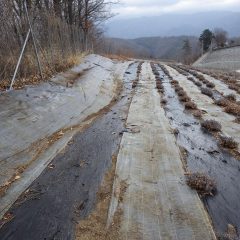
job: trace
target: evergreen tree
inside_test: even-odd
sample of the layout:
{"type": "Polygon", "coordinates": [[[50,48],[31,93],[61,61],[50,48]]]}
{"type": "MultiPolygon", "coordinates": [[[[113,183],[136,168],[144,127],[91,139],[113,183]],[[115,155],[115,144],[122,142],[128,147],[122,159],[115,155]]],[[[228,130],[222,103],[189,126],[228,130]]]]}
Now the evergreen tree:
{"type": "Polygon", "coordinates": [[[205,29],[200,36],[199,40],[202,44],[203,46],[203,50],[206,51],[208,50],[211,44],[212,38],[213,38],[213,34],[209,29],[205,29]]]}

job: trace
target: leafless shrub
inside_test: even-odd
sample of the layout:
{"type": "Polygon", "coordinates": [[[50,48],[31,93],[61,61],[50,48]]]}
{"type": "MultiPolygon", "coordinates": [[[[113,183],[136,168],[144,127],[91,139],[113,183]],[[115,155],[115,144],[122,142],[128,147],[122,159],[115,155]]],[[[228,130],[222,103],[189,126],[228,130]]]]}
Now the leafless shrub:
{"type": "Polygon", "coordinates": [[[167,105],[167,100],[166,99],[162,99],[161,102],[161,104],[165,105],[166,103],[167,105]]]}
{"type": "Polygon", "coordinates": [[[240,106],[236,104],[233,103],[229,104],[229,105],[225,107],[224,111],[230,114],[231,114],[235,115],[240,116],[240,106]]]}
{"type": "Polygon", "coordinates": [[[183,91],[183,88],[179,86],[176,86],[175,89],[176,93],[181,92],[179,91],[183,91]]]}
{"type": "Polygon", "coordinates": [[[240,116],[236,117],[235,121],[236,123],[240,123],[240,116]]]}
{"type": "Polygon", "coordinates": [[[172,80],[171,83],[173,85],[178,85],[180,83],[176,80],[172,80]]]}
{"type": "Polygon", "coordinates": [[[199,87],[203,86],[202,85],[202,83],[200,82],[195,82],[195,85],[199,87]]]}
{"type": "Polygon", "coordinates": [[[200,110],[196,110],[193,112],[193,116],[197,118],[201,118],[202,116],[202,112],[200,110]]]}
{"type": "Polygon", "coordinates": [[[232,137],[220,136],[220,142],[221,146],[225,147],[223,148],[236,149],[238,146],[238,144],[232,137]]]}
{"type": "Polygon", "coordinates": [[[216,234],[218,239],[221,240],[239,240],[238,233],[237,235],[237,230],[233,225],[229,224],[228,224],[226,233],[221,234],[219,233],[216,234]]]}
{"type": "Polygon", "coordinates": [[[138,81],[136,80],[134,80],[132,84],[132,88],[136,88],[138,81]]]}
{"type": "Polygon", "coordinates": [[[210,82],[209,83],[208,82],[206,86],[209,88],[214,88],[215,86],[215,84],[210,82]]]}
{"type": "Polygon", "coordinates": [[[228,100],[227,100],[223,98],[218,100],[217,101],[216,99],[215,104],[222,107],[226,107],[229,103],[228,100]]]}
{"type": "Polygon", "coordinates": [[[206,120],[202,122],[201,125],[202,127],[210,131],[217,132],[221,131],[222,126],[221,125],[220,123],[214,120],[206,120]]]}
{"type": "Polygon", "coordinates": [[[199,73],[197,77],[200,81],[204,81],[205,79],[206,78],[202,75],[200,74],[199,73]]]}
{"type": "Polygon", "coordinates": [[[235,103],[236,99],[236,95],[232,94],[230,94],[224,97],[231,101],[234,101],[235,103]]]}
{"type": "Polygon", "coordinates": [[[237,91],[239,90],[239,87],[233,84],[229,84],[228,87],[229,89],[237,91]]]}
{"type": "Polygon", "coordinates": [[[194,102],[190,101],[185,103],[185,108],[188,109],[194,110],[197,109],[197,106],[194,102]]]}
{"type": "Polygon", "coordinates": [[[179,131],[176,127],[174,130],[173,128],[173,133],[174,135],[178,135],[179,133],[179,131]]]}
{"type": "Polygon", "coordinates": [[[185,96],[186,94],[186,92],[182,90],[177,93],[179,97],[180,96],[185,96]]]}
{"type": "Polygon", "coordinates": [[[188,102],[192,100],[185,94],[185,95],[179,97],[179,100],[182,102],[188,102]]]}
{"type": "Polygon", "coordinates": [[[203,88],[202,86],[201,90],[202,94],[206,95],[210,97],[214,96],[213,95],[212,91],[210,89],[206,88],[203,88]]]}
{"type": "Polygon", "coordinates": [[[196,172],[196,173],[187,174],[186,177],[186,182],[190,188],[197,190],[196,191],[202,196],[209,195],[213,196],[215,193],[217,189],[216,182],[211,178],[205,174],[203,173],[196,172]]]}

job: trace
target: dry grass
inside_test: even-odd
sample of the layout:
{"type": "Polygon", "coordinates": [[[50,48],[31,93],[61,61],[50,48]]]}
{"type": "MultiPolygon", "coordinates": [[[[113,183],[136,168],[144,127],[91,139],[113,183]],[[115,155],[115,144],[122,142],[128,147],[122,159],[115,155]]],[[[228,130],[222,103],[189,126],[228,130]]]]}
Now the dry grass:
{"type": "Polygon", "coordinates": [[[177,93],[179,97],[184,96],[186,96],[186,92],[183,90],[179,90],[181,91],[177,91],[179,92],[177,93]]]}
{"type": "Polygon", "coordinates": [[[206,129],[210,131],[217,132],[221,131],[221,127],[222,128],[220,123],[214,120],[206,120],[202,122],[201,125],[204,129],[206,129]]]}
{"type": "MultiPolygon", "coordinates": [[[[21,65],[28,66],[20,70],[20,71],[16,80],[14,84],[14,89],[21,89],[25,87],[27,85],[37,85],[41,83],[42,81],[46,81],[50,79],[54,74],[65,71],[71,68],[76,65],[78,65],[86,54],[84,53],[78,53],[80,54],[66,56],[64,59],[59,55],[55,53],[54,62],[51,62],[51,66],[45,59],[44,55],[40,55],[40,60],[42,64],[43,77],[44,79],[42,80],[38,72],[36,64],[36,61],[32,55],[26,55],[21,65]]],[[[1,81],[0,82],[0,90],[4,90],[8,89],[11,83],[11,79],[5,79],[1,81]]]]}
{"type": "Polygon", "coordinates": [[[176,80],[172,80],[171,83],[173,85],[178,85],[180,83],[176,80]]]}
{"type": "Polygon", "coordinates": [[[167,100],[166,99],[162,99],[161,102],[161,104],[165,105],[166,103],[167,105],[167,100]]]}
{"type": "Polygon", "coordinates": [[[191,173],[186,175],[186,182],[190,188],[197,190],[198,193],[202,196],[209,195],[213,196],[217,190],[216,183],[214,180],[205,174],[197,172],[195,173],[191,173]]]}
{"type": "Polygon", "coordinates": [[[239,239],[236,227],[232,226],[234,225],[228,224],[226,233],[220,234],[218,233],[216,234],[218,239],[221,240],[239,240],[239,239]]]}
{"type": "Polygon", "coordinates": [[[206,88],[203,88],[202,86],[201,90],[202,94],[206,95],[210,97],[214,96],[213,95],[212,91],[210,89],[206,88]]]}
{"type": "Polygon", "coordinates": [[[216,102],[214,103],[219,106],[224,107],[228,106],[229,103],[228,100],[227,100],[223,98],[219,100],[214,101],[216,102]]]}
{"type": "Polygon", "coordinates": [[[197,106],[194,102],[190,101],[188,102],[186,102],[185,105],[185,109],[196,110],[197,108],[197,106]]]}
{"type": "Polygon", "coordinates": [[[190,96],[189,98],[186,94],[184,95],[179,97],[179,100],[182,102],[190,102],[191,101],[190,96]]]}
{"type": "Polygon", "coordinates": [[[200,110],[197,110],[193,111],[193,116],[197,118],[201,118],[202,116],[202,112],[200,110]]]}
{"type": "Polygon", "coordinates": [[[205,85],[209,88],[214,88],[215,86],[215,84],[210,82],[209,82],[205,85]]]}
{"type": "Polygon", "coordinates": [[[132,88],[136,88],[138,82],[137,78],[136,80],[134,80],[132,84],[132,88]]]}
{"type": "Polygon", "coordinates": [[[232,94],[228,94],[230,95],[227,95],[224,97],[230,101],[236,102],[236,95],[232,94]]]}
{"type": "Polygon", "coordinates": [[[238,104],[230,103],[232,104],[227,104],[229,105],[225,107],[224,111],[230,114],[237,115],[235,116],[240,116],[240,106],[238,104]]]}
{"type": "Polygon", "coordinates": [[[225,148],[234,149],[238,148],[238,144],[232,137],[220,136],[220,145],[225,148]]]}
{"type": "Polygon", "coordinates": [[[195,85],[199,87],[203,86],[202,85],[202,83],[200,82],[195,82],[195,85]]]}
{"type": "MultiPolygon", "coordinates": [[[[98,199],[96,208],[92,214],[87,218],[79,222],[79,223],[76,227],[76,240],[110,240],[114,239],[118,240],[122,238],[119,231],[120,227],[120,222],[122,214],[120,210],[117,211],[114,217],[112,225],[107,229],[106,226],[108,215],[108,210],[111,199],[112,190],[112,186],[114,179],[117,158],[113,156],[113,164],[111,169],[106,175],[103,183],[98,194],[98,199]]],[[[127,186],[123,183],[120,190],[120,199],[125,190],[127,186]]]]}

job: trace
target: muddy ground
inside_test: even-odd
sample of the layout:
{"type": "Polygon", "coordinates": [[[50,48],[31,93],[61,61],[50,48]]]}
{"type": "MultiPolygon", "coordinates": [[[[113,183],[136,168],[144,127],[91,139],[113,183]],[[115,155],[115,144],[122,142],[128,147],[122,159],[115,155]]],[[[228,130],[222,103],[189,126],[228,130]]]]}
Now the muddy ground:
{"type": "Polygon", "coordinates": [[[124,78],[124,88],[116,104],[101,116],[90,126],[83,132],[77,134],[69,144],[65,151],[58,155],[40,176],[31,186],[19,199],[10,210],[8,214],[12,220],[2,226],[0,230],[0,239],[17,240],[22,239],[26,240],[41,239],[51,240],[54,239],[73,239],[75,234],[75,224],[89,214],[94,207],[96,200],[96,194],[102,181],[104,174],[111,165],[112,160],[112,156],[117,154],[122,134],[125,129],[124,125],[131,100],[131,83],[136,77],[137,67],[138,63],[135,63],[128,68],[124,78]]]}

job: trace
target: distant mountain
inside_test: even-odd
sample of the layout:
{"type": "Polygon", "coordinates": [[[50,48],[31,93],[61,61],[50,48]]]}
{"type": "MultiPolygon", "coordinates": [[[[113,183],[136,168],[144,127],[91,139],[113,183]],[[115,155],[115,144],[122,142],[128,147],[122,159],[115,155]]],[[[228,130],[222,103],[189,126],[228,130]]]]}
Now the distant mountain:
{"type": "Polygon", "coordinates": [[[204,12],[206,13],[184,14],[166,14],[159,16],[149,17],[145,17],[129,19],[118,19],[112,20],[106,25],[107,29],[107,36],[117,38],[121,38],[130,39],[142,37],[163,36],[180,36],[182,35],[199,36],[202,31],[207,28],[211,29],[218,28],[222,28],[229,32],[229,36],[240,36],[240,13],[234,12],[204,12]]]}
{"type": "Polygon", "coordinates": [[[198,38],[190,36],[180,36],[176,37],[151,37],[132,39],[106,38],[106,46],[108,46],[108,52],[115,54],[121,54],[129,56],[143,58],[141,57],[148,58],[153,58],[171,60],[177,60],[181,58],[183,43],[184,40],[189,39],[193,51],[197,51],[198,38]]]}

